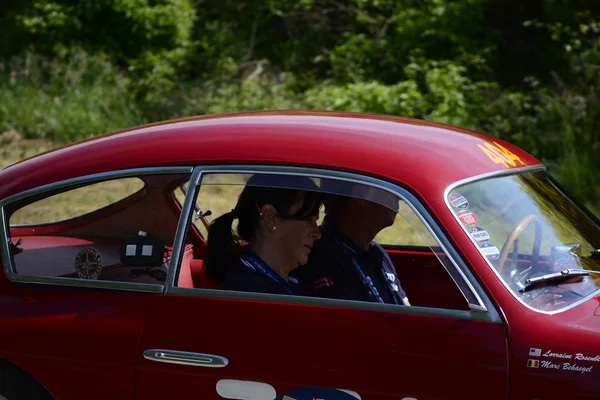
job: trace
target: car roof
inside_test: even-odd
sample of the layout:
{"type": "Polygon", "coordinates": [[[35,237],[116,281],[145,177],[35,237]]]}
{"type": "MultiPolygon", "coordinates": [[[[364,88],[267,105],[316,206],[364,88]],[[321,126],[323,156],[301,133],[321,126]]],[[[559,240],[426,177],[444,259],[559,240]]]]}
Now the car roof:
{"type": "Polygon", "coordinates": [[[516,166],[535,165],[541,163],[520,149],[498,139],[465,129],[414,119],[371,114],[332,112],[286,111],[260,111],[242,113],[214,115],[169,121],[128,129],[96,137],[55,149],[12,165],[0,171],[0,198],[32,188],[74,177],[137,167],[150,167],[205,164],[271,164],[319,167],[361,173],[398,182],[418,194],[438,193],[454,182],[477,175],[503,170],[512,165],[500,163],[479,147],[495,141],[520,159],[516,166]]]}

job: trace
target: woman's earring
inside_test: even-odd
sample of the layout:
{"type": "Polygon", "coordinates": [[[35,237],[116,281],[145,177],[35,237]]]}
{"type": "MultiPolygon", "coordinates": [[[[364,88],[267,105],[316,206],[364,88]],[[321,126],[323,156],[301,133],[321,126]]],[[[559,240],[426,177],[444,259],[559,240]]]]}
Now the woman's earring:
{"type": "Polygon", "coordinates": [[[276,230],[276,226],[274,226],[273,229],[274,232],[276,230]]]}

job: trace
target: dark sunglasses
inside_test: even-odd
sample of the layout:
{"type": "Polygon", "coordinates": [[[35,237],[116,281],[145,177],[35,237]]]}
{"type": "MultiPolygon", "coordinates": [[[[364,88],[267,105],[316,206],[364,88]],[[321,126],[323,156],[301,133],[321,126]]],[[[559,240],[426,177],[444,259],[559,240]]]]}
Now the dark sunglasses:
{"type": "Polygon", "coordinates": [[[297,221],[303,221],[307,222],[311,221],[315,218],[319,219],[317,215],[301,216],[286,216],[279,214],[277,214],[278,217],[284,220],[297,221]]]}

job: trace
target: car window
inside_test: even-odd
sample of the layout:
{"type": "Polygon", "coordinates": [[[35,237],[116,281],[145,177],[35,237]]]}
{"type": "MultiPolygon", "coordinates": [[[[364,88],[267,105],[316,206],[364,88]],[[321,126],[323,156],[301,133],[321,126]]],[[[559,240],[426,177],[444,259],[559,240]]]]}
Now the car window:
{"type": "Polygon", "coordinates": [[[189,181],[189,174],[173,173],[109,179],[88,184],[75,184],[70,187],[50,188],[47,192],[24,198],[6,206],[10,233],[11,273],[18,277],[28,277],[50,279],[55,278],[79,280],[153,284],[161,284],[165,281],[169,266],[175,234],[181,212],[170,193],[172,188],[189,181]]]}
{"type": "Polygon", "coordinates": [[[383,245],[396,246],[436,246],[437,242],[423,224],[413,209],[405,202],[399,202],[398,214],[392,225],[379,232],[374,240],[383,245]]]}
{"type": "MultiPolygon", "coordinates": [[[[323,203],[314,218],[322,233],[328,230],[334,218],[340,218],[336,210],[346,209],[341,225],[353,226],[347,236],[341,232],[347,228],[336,230],[335,240],[342,238],[345,245],[367,235],[366,249],[377,248],[375,255],[382,257],[376,262],[385,263],[382,258],[389,258],[392,270],[401,281],[400,289],[404,289],[408,297],[414,297],[414,305],[459,309],[468,309],[467,299],[455,282],[456,277],[448,272],[448,268],[456,269],[412,205],[386,189],[347,180],[305,175],[220,173],[204,173],[195,196],[195,210],[190,219],[204,238],[208,238],[208,247],[215,236],[209,235],[208,227],[216,224],[235,210],[235,214],[261,212],[262,206],[259,200],[265,191],[276,189],[290,189],[318,193],[323,203]],[[239,209],[238,201],[248,186],[255,188],[256,204],[250,203],[250,209],[239,209]],[[254,179],[258,175],[267,175],[269,179],[264,179],[259,183],[254,179]],[[368,226],[360,224],[356,225],[357,221],[364,221],[368,226]]],[[[192,259],[182,263],[179,276],[179,286],[198,289],[228,289],[228,285],[216,277],[204,263],[207,250],[201,255],[196,253],[192,259]]],[[[299,258],[297,262],[300,266],[290,275],[307,286],[313,285],[302,271],[311,268],[312,260],[321,257],[322,242],[335,247],[335,243],[323,239],[321,234],[321,239],[309,239],[308,261],[299,258]]],[[[231,217],[225,230],[233,233],[228,243],[235,242],[237,254],[243,254],[248,249],[254,249],[253,241],[248,235],[244,236],[239,217],[231,217]]],[[[386,288],[390,287],[385,279],[375,277],[376,283],[386,288]]],[[[345,252],[343,247],[327,255],[335,258],[336,251],[345,252]]],[[[314,296],[310,289],[301,295],[314,296]]],[[[276,210],[277,214],[286,214],[287,210],[276,210]]],[[[225,258],[225,249],[221,247],[220,253],[225,258]]],[[[378,275],[384,270],[375,266],[378,275]]],[[[393,292],[395,283],[389,290],[393,292]]],[[[271,245],[279,246],[276,241],[271,245]]]]}
{"type": "Polygon", "coordinates": [[[595,293],[600,289],[600,263],[598,253],[600,246],[600,227],[555,186],[545,171],[530,171],[507,176],[494,176],[461,185],[449,192],[447,205],[484,259],[516,298],[536,310],[551,312],[562,310],[595,293]],[[561,276],[565,270],[591,271],[580,276],[561,276]],[[540,284],[531,284],[531,280],[538,279],[540,284]],[[553,281],[547,277],[557,275],[553,281]]]}
{"type": "MultiPolygon", "coordinates": [[[[237,198],[243,188],[243,176],[237,175],[240,180],[237,184],[218,184],[219,177],[213,174],[206,177],[204,183],[201,187],[195,205],[195,213],[193,223],[204,239],[208,234],[208,226],[213,218],[203,216],[208,211],[210,216],[220,215],[228,211],[227,207],[231,204],[231,199],[237,198]]],[[[383,245],[394,246],[435,246],[436,242],[432,235],[424,226],[418,216],[405,202],[401,202],[398,211],[398,215],[391,226],[384,229],[377,234],[374,240],[383,245]]],[[[188,189],[185,184],[174,192],[179,203],[182,204],[188,189]]],[[[319,224],[324,214],[320,214],[319,224]]]]}
{"type": "Polygon", "coordinates": [[[124,178],[101,182],[47,197],[26,206],[16,211],[11,218],[10,225],[36,225],[72,219],[92,212],[108,206],[121,200],[139,191],[143,186],[143,181],[138,178],[124,178]]]}

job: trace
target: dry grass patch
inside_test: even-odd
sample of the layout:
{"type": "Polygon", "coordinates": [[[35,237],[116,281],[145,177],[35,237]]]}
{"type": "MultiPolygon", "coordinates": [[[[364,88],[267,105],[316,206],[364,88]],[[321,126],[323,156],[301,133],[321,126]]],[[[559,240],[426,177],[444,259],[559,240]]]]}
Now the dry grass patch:
{"type": "Polygon", "coordinates": [[[17,132],[8,130],[0,135],[0,169],[8,166],[17,162],[60,146],[56,143],[49,140],[23,140],[17,132]]]}

